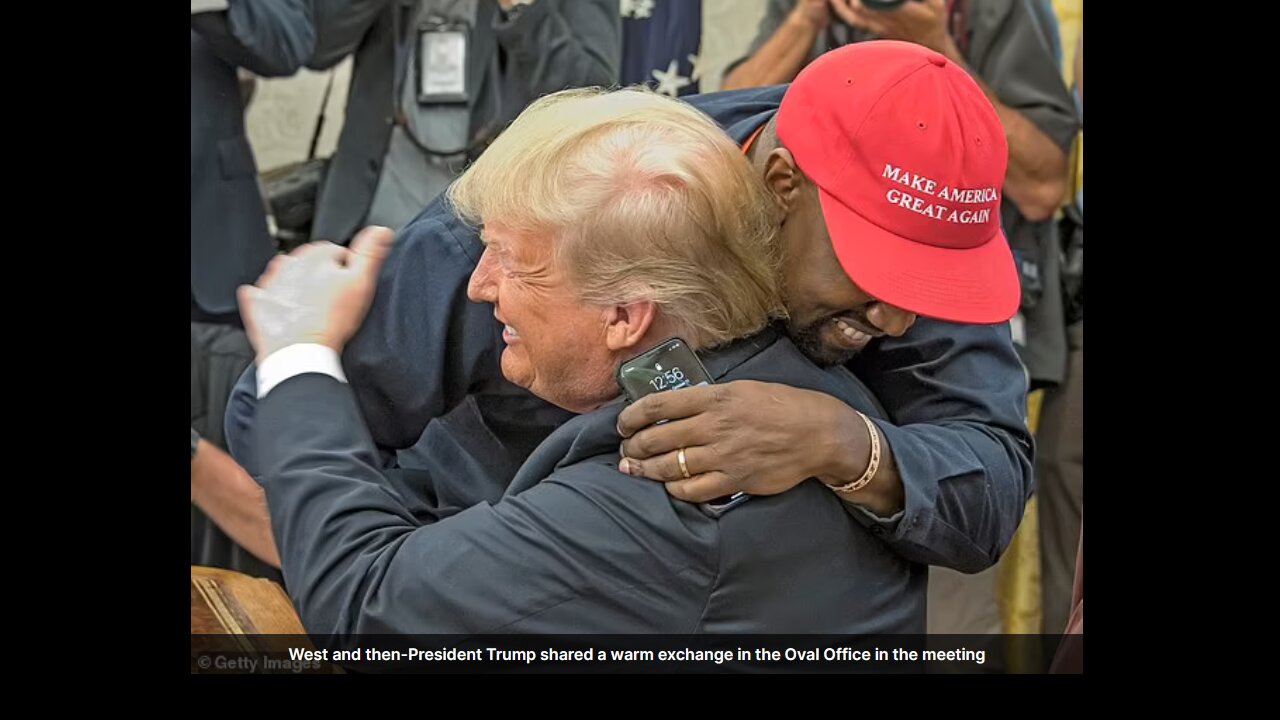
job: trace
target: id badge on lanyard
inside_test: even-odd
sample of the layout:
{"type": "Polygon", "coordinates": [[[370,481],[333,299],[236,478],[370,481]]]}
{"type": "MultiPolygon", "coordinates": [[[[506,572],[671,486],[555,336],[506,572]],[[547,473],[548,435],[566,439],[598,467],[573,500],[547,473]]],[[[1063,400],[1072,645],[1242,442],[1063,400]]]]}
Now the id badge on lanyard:
{"type": "Polygon", "coordinates": [[[469,29],[466,23],[432,19],[419,26],[417,33],[417,99],[420,104],[463,103],[468,102],[467,80],[469,29]]]}

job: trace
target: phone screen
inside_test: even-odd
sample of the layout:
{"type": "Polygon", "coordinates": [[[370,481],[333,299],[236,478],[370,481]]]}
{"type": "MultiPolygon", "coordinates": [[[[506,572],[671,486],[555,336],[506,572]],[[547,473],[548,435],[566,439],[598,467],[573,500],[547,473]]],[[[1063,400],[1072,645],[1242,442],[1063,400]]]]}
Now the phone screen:
{"type": "Polygon", "coordinates": [[[618,382],[632,402],[652,393],[695,386],[713,384],[710,376],[689,346],[681,339],[673,338],[622,364],[618,371],[618,382]]]}
{"type": "MultiPolygon", "coordinates": [[[[713,384],[710,375],[684,340],[673,338],[620,365],[617,375],[619,384],[631,402],[652,393],[703,385],[713,384]]],[[[738,493],[699,504],[699,508],[707,515],[717,518],[749,498],[746,493],[738,493]]]]}

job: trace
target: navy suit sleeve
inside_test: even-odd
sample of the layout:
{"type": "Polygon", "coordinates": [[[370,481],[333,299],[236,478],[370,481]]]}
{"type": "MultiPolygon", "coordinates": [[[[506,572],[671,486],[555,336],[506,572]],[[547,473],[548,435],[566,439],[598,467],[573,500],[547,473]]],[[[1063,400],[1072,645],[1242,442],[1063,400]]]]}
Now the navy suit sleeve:
{"type": "Polygon", "coordinates": [[[901,338],[884,338],[848,365],[884,403],[892,422],[876,421],[893,452],[905,490],[906,510],[885,527],[884,539],[905,559],[975,573],[996,563],[1011,541],[1032,491],[1033,442],[1025,421],[1026,373],[1014,349],[1007,325],[960,325],[922,318],[901,338]]]}
{"type": "Polygon", "coordinates": [[[343,352],[343,366],[375,442],[380,448],[399,449],[410,447],[419,440],[429,421],[451,410],[474,390],[502,381],[500,364],[501,330],[490,305],[467,300],[467,284],[484,248],[474,230],[457,218],[443,195],[402,230],[380,274],[377,293],[363,325],[343,352]]]}
{"type": "Polygon", "coordinates": [[[524,80],[524,85],[534,97],[568,88],[596,85],[609,86],[618,83],[622,50],[621,18],[617,0],[576,0],[561,2],[544,0],[524,7],[517,17],[506,21],[495,15],[494,29],[497,39],[510,55],[514,69],[524,80]]]}
{"type": "MultiPolygon", "coordinates": [[[[502,383],[500,364],[501,332],[490,305],[470,302],[466,295],[467,283],[483,249],[475,233],[456,217],[442,195],[401,231],[380,273],[375,299],[361,328],[344,351],[341,363],[359,401],[359,408],[378,448],[388,451],[410,447],[418,441],[429,422],[454,408],[470,393],[502,383]]],[[[252,366],[233,390],[224,423],[231,454],[255,476],[259,467],[250,441],[256,405],[256,380],[252,366]]]]}
{"type": "Polygon", "coordinates": [[[252,455],[251,429],[257,404],[256,365],[251,363],[245,370],[233,388],[227,403],[224,419],[224,435],[228,451],[237,462],[252,476],[256,477],[260,474],[252,455]]]}
{"type": "Polygon", "coordinates": [[[191,16],[191,28],[205,37],[213,51],[228,64],[244,68],[258,75],[268,77],[293,75],[309,58],[316,43],[311,4],[308,0],[230,0],[226,12],[199,13],[191,16]]]}
{"type": "Polygon", "coordinates": [[[659,485],[620,475],[612,465],[583,463],[564,468],[529,490],[494,505],[484,503],[428,525],[406,508],[378,465],[368,433],[361,427],[351,388],[322,374],[305,374],[282,382],[261,403],[257,435],[265,469],[264,486],[286,583],[308,633],[341,644],[354,636],[373,633],[472,634],[495,632],[649,632],[697,617],[706,597],[681,598],[679,577],[692,572],[710,576],[710,561],[697,557],[675,523],[665,531],[630,508],[651,504],[636,501],[635,493],[664,492],[659,485]]]}

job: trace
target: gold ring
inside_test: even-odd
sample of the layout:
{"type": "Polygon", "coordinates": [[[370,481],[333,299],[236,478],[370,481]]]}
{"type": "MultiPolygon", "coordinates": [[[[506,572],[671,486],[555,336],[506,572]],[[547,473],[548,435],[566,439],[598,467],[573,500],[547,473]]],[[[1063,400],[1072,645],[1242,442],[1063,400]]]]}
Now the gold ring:
{"type": "Polygon", "coordinates": [[[682,474],[685,479],[690,479],[691,475],[688,469],[686,462],[685,448],[679,448],[678,457],[678,461],[682,474]]]}

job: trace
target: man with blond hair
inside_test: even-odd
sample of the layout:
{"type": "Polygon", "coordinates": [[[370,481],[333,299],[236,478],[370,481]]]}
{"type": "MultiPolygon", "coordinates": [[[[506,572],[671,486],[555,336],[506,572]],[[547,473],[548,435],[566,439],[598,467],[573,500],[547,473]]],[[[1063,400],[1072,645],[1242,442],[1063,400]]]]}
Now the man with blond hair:
{"type": "MultiPolygon", "coordinates": [[[[815,476],[829,483],[853,515],[904,559],[973,573],[993,565],[1010,542],[1031,491],[1031,440],[1025,418],[1026,373],[1014,350],[1007,321],[1019,303],[1017,273],[994,208],[1008,158],[997,114],[970,76],[938,54],[908,42],[870,41],[832,50],[787,86],[695,96],[687,102],[712,117],[739,146],[769,190],[765,206],[775,209],[788,335],[814,363],[842,365],[863,380],[888,410],[872,431],[843,403],[780,383],[732,382],[645,397],[621,414],[625,473],[663,481],[672,496],[697,503],[737,492],[772,495],[815,476]],[[880,464],[870,465],[874,440],[883,450],[880,464]],[[873,230],[849,217],[858,214],[874,217],[873,230]],[[950,187],[972,190],[954,197],[950,187]]],[[[497,501],[533,448],[573,415],[508,382],[501,373],[502,328],[486,307],[467,301],[466,286],[484,248],[477,234],[442,195],[403,230],[381,271],[368,317],[340,360],[382,460],[417,472],[400,474],[400,491],[416,513],[497,501]]],[[[254,410],[260,379],[252,366],[238,385],[227,412],[228,437],[235,457],[256,477],[254,410]]]]}
{"type": "Polygon", "coordinates": [[[241,288],[246,324],[257,352],[259,404],[254,433],[262,476],[287,586],[309,633],[347,637],[375,633],[919,633],[924,631],[925,568],[892,554],[816,479],[771,497],[754,499],[718,519],[670,496],[660,484],[623,474],[617,469],[619,394],[615,373],[622,362],[676,335],[698,351],[715,382],[746,379],[786,383],[837,398],[860,413],[882,415],[880,406],[860,382],[844,370],[824,371],[811,363],[770,322],[781,315],[775,208],[738,147],[699,111],[646,91],[565,91],[533,103],[449,191],[460,217],[482,229],[484,249],[466,290],[471,301],[485,303],[503,328],[502,372],[508,381],[577,416],[535,448],[500,499],[443,517],[416,511],[384,472],[338,358],[371,304],[378,268],[391,247],[390,230],[368,229],[348,249],[316,243],[273,263],[256,287],[241,288]]]}

